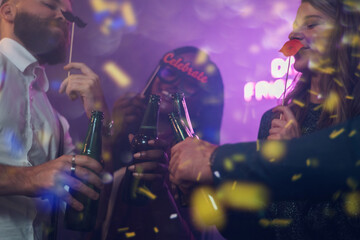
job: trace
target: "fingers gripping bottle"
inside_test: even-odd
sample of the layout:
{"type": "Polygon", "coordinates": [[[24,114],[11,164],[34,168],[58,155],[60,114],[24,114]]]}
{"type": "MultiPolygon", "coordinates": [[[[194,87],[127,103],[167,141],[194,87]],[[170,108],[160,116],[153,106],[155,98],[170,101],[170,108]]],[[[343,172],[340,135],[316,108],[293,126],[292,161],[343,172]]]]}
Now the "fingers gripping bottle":
{"type": "MultiPolygon", "coordinates": [[[[68,205],[66,206],[65,217],[65,226],[69,229],[77,231],[92,231],[95,226],[97,215],[98,204],[98,200],[93,200],[89,198],[81,193],[75,190],[70,188],[69,191],[72,196],[79,201],[84,205],[83,211],[78,211],[68,205]]],[[[102,164],[101,158],[102,152],[102,127],[103,113],[99,111],[93,111],[86,138],[81,154],[92,158],[96,160],[102,164]]],[[[100,191],[97,188],[91,184],[81,180],[89,187],[98,192],[100,191]]]]}
{"type": "MultiPolygon", "coordinates": [[[[160,101],[161,101],[160,96],[156,95],[150,95],[148,104],[141,124],[138,133],[134,137],[131,143],[132,151],[134,153],[153,149],[153,147],[148,145],[148,141],[151,140],[157,139],[158,127],[158,120],[160,101]]],[[[149,182],[133,177],[132,173],[127,169],[126,171],[124,180],[127,181],[123,193],[123,199],[127,202],[132,204],[141,205],[147,203],[151,198],[151,182],[149,182]]],[[[133,159],[130,165],[142,162],[141,160],[133,159]]],[[[141,174],[141,169],[137,169],[138,170],[141,174]]]]}

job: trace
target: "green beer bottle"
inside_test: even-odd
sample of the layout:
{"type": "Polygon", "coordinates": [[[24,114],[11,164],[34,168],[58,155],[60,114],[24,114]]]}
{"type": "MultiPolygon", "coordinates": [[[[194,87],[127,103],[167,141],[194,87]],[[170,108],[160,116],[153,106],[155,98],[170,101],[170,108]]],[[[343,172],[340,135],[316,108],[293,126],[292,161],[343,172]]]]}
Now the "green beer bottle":
{"type": "MultiPolygon", "coordinates": [[[[140,127],[138,133],[134,137],[131,143],[132,151],[134,153],[153,149],[153,147],[148,145],[148,141],[151,140],[157,139],[158,118],[159,112],[160,100],[161,102],[160,96],[152,94],[154,95],[150,95],[148,104],[140,127]]],[[[151,192],[151,182],[147,182],[133,177],[132,172],[126,170],[124,181],[126,182],[125,187],[123,190],[123,200],[128,203],[138,205],[142,205],[149,201],[150,198],[144,194],[140,194],[141,190],[151,192]]],[[[129,165],[142,162],[141,160],[133,159],[132,160],[129,165]]]]}
{"type": "Polygon", "coordinates": [[[173,104],[174,108],[173,112],[179,116],[179,117],[183,122],[187,128],[188,129],[189,129],[191,134],[194,135],[194,131],[193,128],[188,111],[185,99],[184,93],[177,92],[179,93],[172,94],[173,104]]]}
{"type": "MultiPolygon", "coordinates": [[[[92,231],[95,226],[97,215],[98,204],[98,200],[93,200],[79,192],[70,188],[69,192],[73,197],[79,201],[84,205],[84,209],[82,211],[78,211],[68,205],[66,206],[65,217],[65,224],[66,228],[77,231],[92,231]]],[[[96,160],[101,163],[102,147],[102,127],[103,113],[99,111],[93,111],[86,138],[81,154],[88,156],[96,160]]],[[[100,191],[93,185],[83,181],[87,186],[93,189],[98,192],[100,191]]]]}
{"type": "MultiPolygon", "coordinates": [[[[168,113],[170,124],[174,134],[175,142],[178,143],[185,140],[188,137],[192,137],[194,136],[191,132],[187,127],[184,122],[180,117],[178,113],[179,112],[173,112],[169,114],[168,113]]],[[[187,206],[189,202],[189,200],[181,191],[177,186],[174,198],[179,199],[181,206],[187,206]]]]}

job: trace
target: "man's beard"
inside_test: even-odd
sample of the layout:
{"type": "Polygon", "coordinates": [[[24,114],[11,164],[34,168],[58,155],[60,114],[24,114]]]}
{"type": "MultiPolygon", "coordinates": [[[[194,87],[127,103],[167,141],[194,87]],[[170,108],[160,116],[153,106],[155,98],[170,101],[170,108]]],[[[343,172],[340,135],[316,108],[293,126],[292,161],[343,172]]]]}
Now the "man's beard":
{"type": "Polygon", "coordinates": [[[52,65],[60,63],[65,61],[66,57],[66,51],[69,43],[68,38],[68,30],[67,23],[63,21],[53,19],[45,18],[40,18],[36,16],[23,12],[19,12],[16,16],[14,20],[14,33],[29,51],[31,51],[38,59],[41,64],[46,63],[52,65]],[[60,28],[63,32],[56,31],[52,28],[60,28]]]}

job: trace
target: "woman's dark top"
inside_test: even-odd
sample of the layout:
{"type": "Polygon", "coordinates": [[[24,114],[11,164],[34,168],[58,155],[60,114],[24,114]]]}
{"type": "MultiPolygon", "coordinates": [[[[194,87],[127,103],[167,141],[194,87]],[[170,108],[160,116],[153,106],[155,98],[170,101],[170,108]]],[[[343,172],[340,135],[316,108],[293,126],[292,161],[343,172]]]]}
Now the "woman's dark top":
{"type": "MultiPolygon", "coordinates": [[[[212,168],[215,176],[222,176],[214,180],[219,183],[227,179],[232,179],[248,181],[258,181],[268,185],[275,199],[265,211],[254,213],[230,213],[231,228],[226,229],[225,235],[230,239],[238,239],[241,235],[244,239],[289,240],[315,240],[319,239],[334,240],[351,240],[360,239],[359,213],[356,217],[349,217],[344,210],[344,199],[342,194],[336,198],[332,194],[341,189],[349,191],[346,186],[346,179],[355,176],[359,177],[359,171],[356,171],[356,162],[359,156],[359,137],[349,137],[353,130],[360,127],[360,119],[338,126],[331,130],[318,131],[317,123],[320,116],[320,110],[315,110],[318,105],[310,104],[301,129],[302,135],[306,137],[284,142],[288,150],[282,160],[277,164],[272,164],[262,158],[260,151],[256,151],[256,143],[244,143],[220,146],[213,155],[214,162],[212,168]],[[242,166],[238,166],[233,173],[226,173],[221,166],[221,160],[237,153],[245,154],[249,162],[244,162],[242,166]],[[262,227],[259,223],[259,219],[285,219],[290,221],[290,225],[280,226],[262,227]],[[317,157],[319,166],[313,168],[306,166],[306,158],[317,157]],[[331,140],[328,136],[334,131],[338,131],[344,128],[344,133],[331,140]],[[297,181],[291,181],[291,175],[302,173],[301,179],[297,181]]],[[[265,140],[268,136],[275,114],[270,109],[262,117],[258,136],[259,140],[265,140]]]]}

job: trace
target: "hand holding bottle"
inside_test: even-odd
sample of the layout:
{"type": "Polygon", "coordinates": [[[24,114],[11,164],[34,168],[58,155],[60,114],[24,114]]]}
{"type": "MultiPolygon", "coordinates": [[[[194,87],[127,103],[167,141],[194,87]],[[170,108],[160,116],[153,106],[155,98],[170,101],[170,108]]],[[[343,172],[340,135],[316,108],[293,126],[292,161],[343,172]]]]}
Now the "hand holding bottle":
{"type": "MultiPolygon", "coordinates": [[[[128,167],[128,170],[132,171],[134,177],[150,181],[158,179],[163,179],[168,173],[168,157],[164,149],[166,149],[168,144],[164,141],[157,139],[155,140],[151,140],[148,142],[149,146],[153,148],[152,150],[143,151],[137,152],[133,155],[135,159],[142,161],[147,161],[132,165],[132,166],[128,167]]],[[[130,143],[134,136],[134,135],[130,134],[129,137],[130,143]]]]}
{"type": "Polygon", "coordinates": [[[49,193],[54,194],[78,211],[82,210],[84,206],[68,192],[64,189],[64,185],[67,185],[71,188],[94,200],[99,199],[99,194],[93,189],[88,187],[83,181],[85,181],[95,186],[99,189],[103,189],[103,184],[99,176],[103,168],[97,161],[87,156],[79,155],[75,156],[76,169],[73,177],[71,173],[72,160],[73,156],[69,155],[63,155],[63,156],[40,165],[32,167],[23,168],[22,176],[25,180],[23,185],[25,189],[24,195],[36,197],[45,195],[49,193]]]}
{"type": "Polygon", "coordinates": [[[205,141],[194,138],[189,137],[172,147],[171,152],[171,159],[169,167],[170,177],[170,181],[180,186],[185,185],[189,188],[188,183],[203,183],[207,184],[212,183],[213,179],[212,172],[210,166],[210,159],[211,155],[217,146],[209,143],[205,141]]]}

